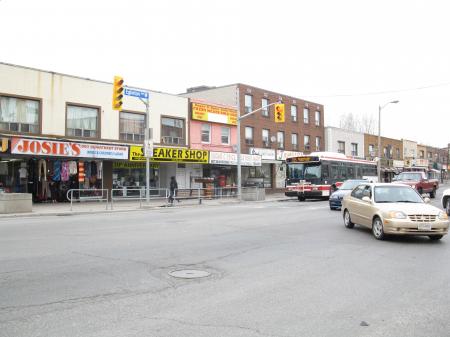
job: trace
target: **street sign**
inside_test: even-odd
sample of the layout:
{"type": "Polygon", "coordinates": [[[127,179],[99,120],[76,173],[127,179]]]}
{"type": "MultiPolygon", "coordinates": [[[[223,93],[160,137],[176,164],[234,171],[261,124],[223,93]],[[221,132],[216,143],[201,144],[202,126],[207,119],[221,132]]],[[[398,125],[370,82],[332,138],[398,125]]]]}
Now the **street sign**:
{"type": "Polygon", "coordinates": [[[145,91],[137,90],[135,89],[125,88],[124,93],[127,96],[131,96],[140,98],[144,99],[148,99],[149,97],[149,92],[145,91]]]}

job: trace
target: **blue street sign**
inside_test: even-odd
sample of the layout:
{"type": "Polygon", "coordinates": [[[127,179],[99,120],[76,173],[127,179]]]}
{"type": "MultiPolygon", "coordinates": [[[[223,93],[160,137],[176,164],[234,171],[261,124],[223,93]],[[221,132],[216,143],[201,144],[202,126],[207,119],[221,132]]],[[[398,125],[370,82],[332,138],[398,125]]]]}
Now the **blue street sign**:
{"type": "Polygon", "coordinates": [[[131,96],[140,98],[144,99],[148,99],[149,97],[149,92],[145,91],[142,91],[134,89],[125,88],[124,90],[124,94],[127,96],[131,96]]]}

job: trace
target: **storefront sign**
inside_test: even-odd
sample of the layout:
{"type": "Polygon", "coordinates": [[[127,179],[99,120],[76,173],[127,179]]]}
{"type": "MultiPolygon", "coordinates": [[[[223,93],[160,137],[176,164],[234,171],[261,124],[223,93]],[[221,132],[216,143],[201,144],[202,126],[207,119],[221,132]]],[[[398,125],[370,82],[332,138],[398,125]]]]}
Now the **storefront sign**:
{"type": "Polygon", "coordinates": [[[250,148],[249,153],[253,155],[260,155],[263,161],[264,160],[275,160],[276,158],[275,153],[275,149],[259,148],[250,148]]]}
{"type": "MultiPolygon", "coordinates": [[[[113,165],[113,169],[145,169],[146,167],[146,163],[144,162],[126,162],[122,161],[120,162],[114,162],[113,165]]],[[[159,168],[159,164],[157,163],[150,163],[150,168],[154,169],[158,169],[159,168]]]]}
{"type": "Polygon", "coordinates": [[[10,141],[6,138],[2,138],[1,141],[1,152],[7,152],[8,148],[8,141],[10,141]]]}
{"type": "MultiPolygon", "coordinates": [[[[153,149],[153,155],[150,159],[150,161],[155,162],[168,162],[191,163],[203,163],[205,164],[209,162],[209,152],[205,150],[196,150],[181,148],[160,148],[158,147],[153,149]]],[[[142,146],[130,146],[130,161],[144,161],[146,160],[144,156],[142,146]]]]}
{"type": "Polygon", "coordinates": [[[288,158],[293,157],[303,156],[303,152],[291,151],[289,151],[277,150],[277,160],[280,160],[284,161],[288,158]]]}
{"type": "Polygon", "coordinates": [[[57,141],[38,139],[16,138],[12,138],[11,143],[11,154],[17,154],[39,156],[51,156],[64,157],[87,158],[110,159],[128,159],[128,147],[124,146],[116,145],[86,143],[71,142],[57,141]]]}
{"type": "MultiPolygon", "coordinates": [[[[210,152],[210,164],[223,165],[237,165],[237,153],[215,152],[210,152]]],[[[241,165],[244,166],[253,166],[251,167],[261,166],[261,156],[257,155],[241,154],[241,165]]]]}
{"type": "Polygon", "coordinates": [[[223,107],[216,106],[200,103],[196,103],[192,102],[192,119],[195,120],[206,121],[226,124],[233,125],[237,125],[237,112],[235,109],[223,107]]]}

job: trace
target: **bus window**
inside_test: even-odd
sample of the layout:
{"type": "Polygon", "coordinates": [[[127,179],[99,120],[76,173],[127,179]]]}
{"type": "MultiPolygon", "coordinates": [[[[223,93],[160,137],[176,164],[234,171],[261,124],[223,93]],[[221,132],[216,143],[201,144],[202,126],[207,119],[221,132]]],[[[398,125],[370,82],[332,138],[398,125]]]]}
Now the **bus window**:
{"type": "Polygon", "coordinates": [[[347,179],[353,179],[355,178],[355,174],[353,164],[348,164],[347,171],[347,179]]]}
{"type": "Polygon", "coordinates": [[[329,167],[331,168],[330,173],[330,177],[335,180],[339,178],[339,173],[337,164],[333,164],[329,167]]]}
{"type": "Polygon", "coordinates": [[[330,175],[329,173],[329,169],[330,165],[326,162],[322,162],[322,178],[326,180],[329,179],[330,175]]]}

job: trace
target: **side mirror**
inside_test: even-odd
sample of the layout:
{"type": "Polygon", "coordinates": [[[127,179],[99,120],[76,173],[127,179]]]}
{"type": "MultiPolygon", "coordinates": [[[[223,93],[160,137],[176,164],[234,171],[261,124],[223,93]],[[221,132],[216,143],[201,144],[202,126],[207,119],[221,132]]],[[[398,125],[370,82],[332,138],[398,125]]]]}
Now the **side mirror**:
{"type": "Polygon", "coordinates": [[[371,203],[371,201],[370,197],[366,196],[365,195],[362,199],[362,201],[366,202],[371,203]]]}
{"type": "Polygon", "coordinates": [[[430,203],[430,198],[426,197],[424,199],[425,204],[426,203],[430,203]]]}

